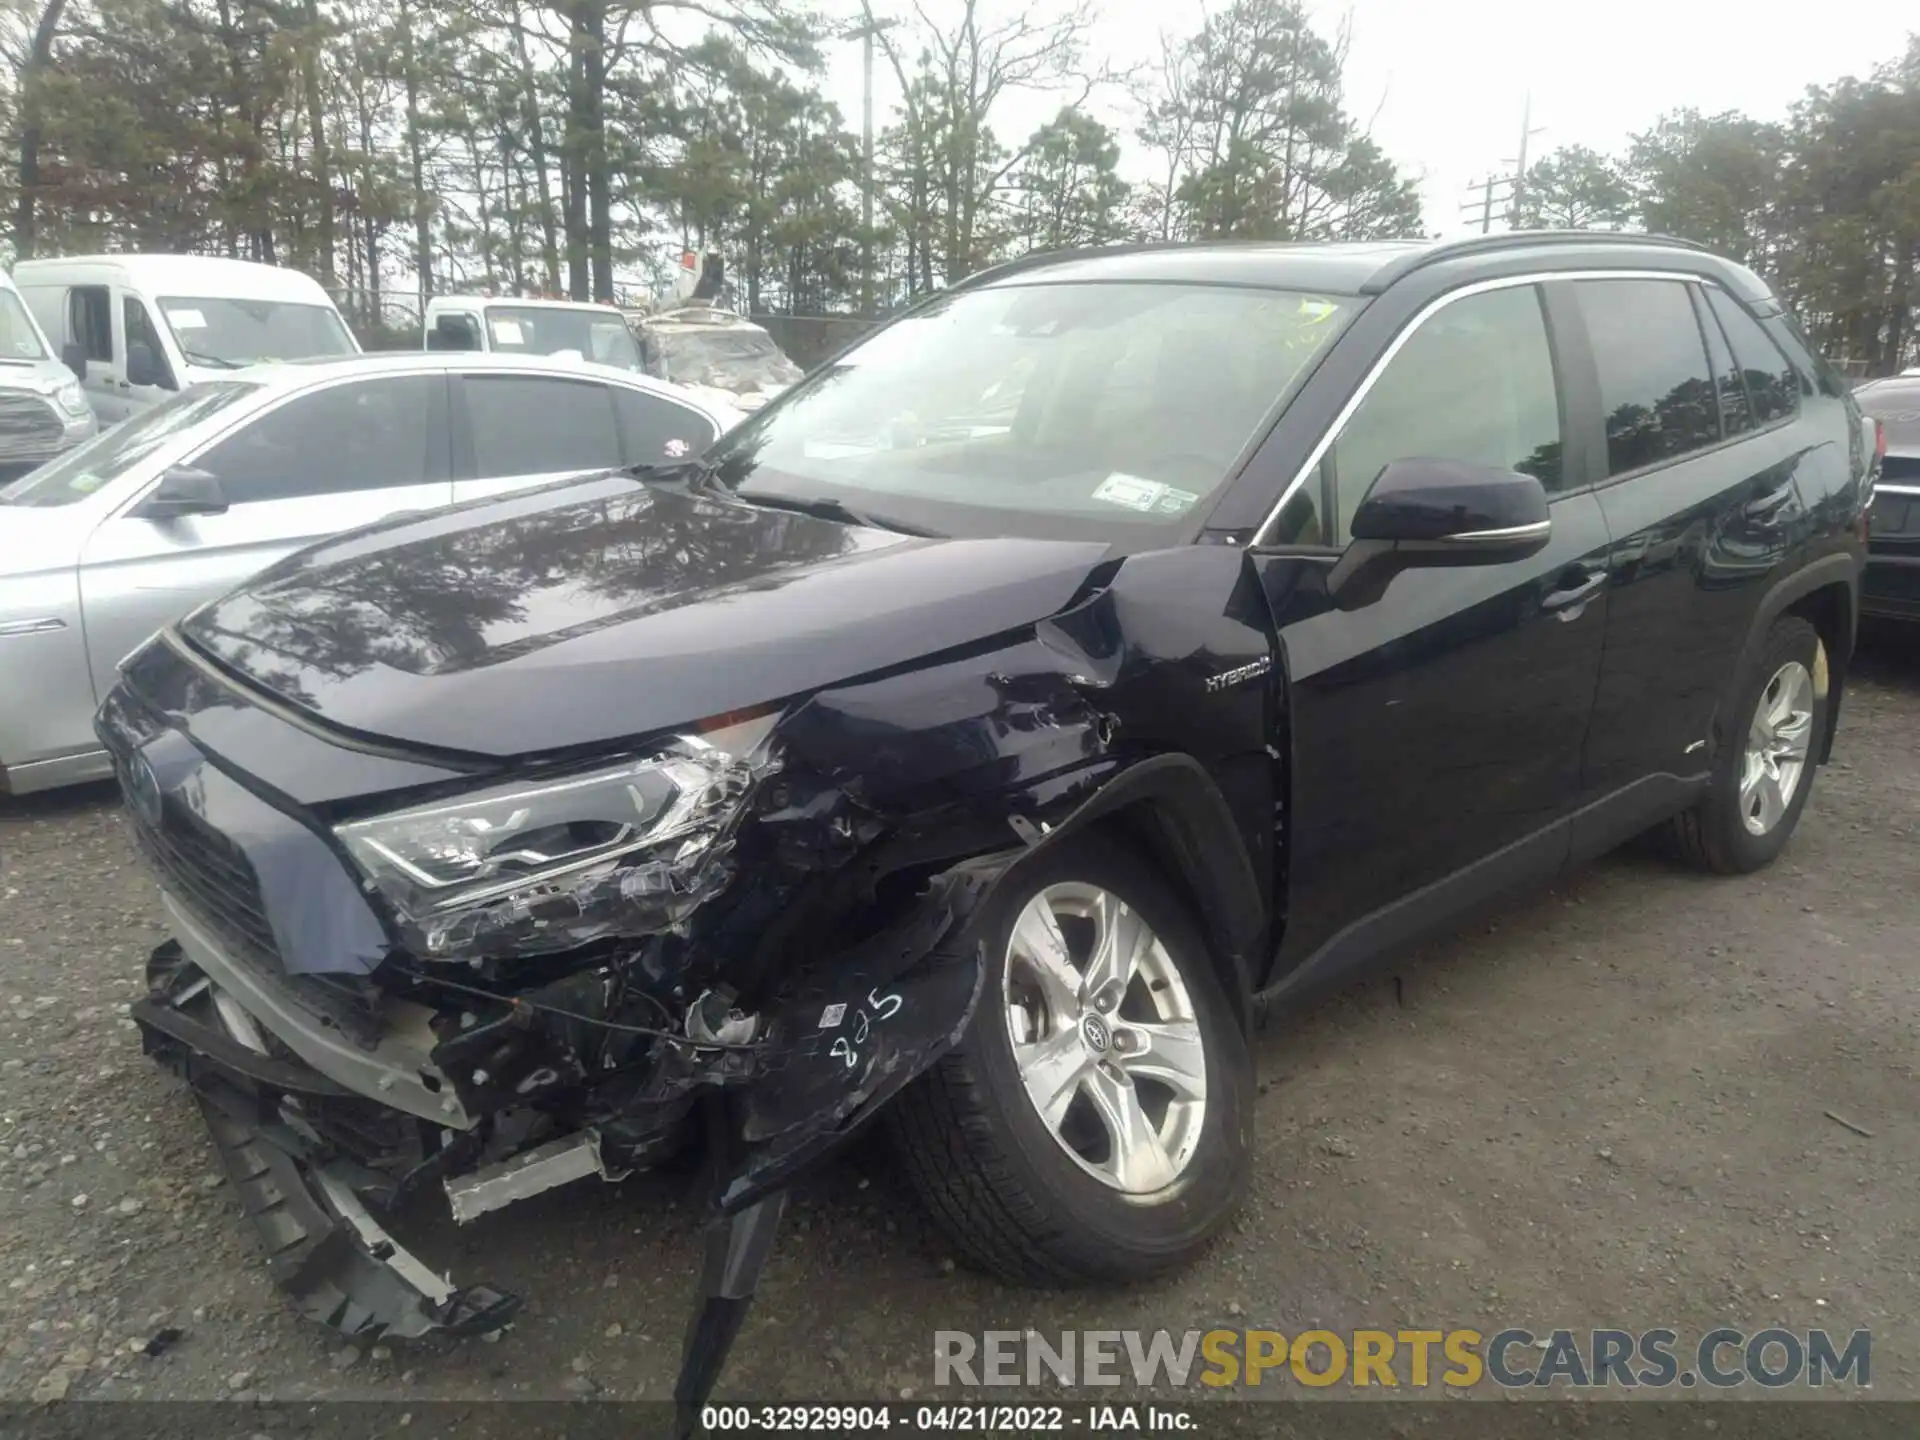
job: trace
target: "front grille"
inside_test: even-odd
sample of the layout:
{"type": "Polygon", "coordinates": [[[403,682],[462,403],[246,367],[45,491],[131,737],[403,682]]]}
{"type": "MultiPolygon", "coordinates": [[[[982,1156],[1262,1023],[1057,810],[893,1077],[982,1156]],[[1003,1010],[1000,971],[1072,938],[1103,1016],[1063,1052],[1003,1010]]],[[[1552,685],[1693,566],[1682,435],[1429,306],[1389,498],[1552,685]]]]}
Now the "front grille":
{"type": "Polygon", "coordinates": [[[338,1030],[363,1048],[373,1048],[381,1033],[379,992],[368,980],[351,976],[287,975],[254,868],[245,854],[230,840],[168,795],[161,802],[158,824],[152,823],[131,804],[126,809],[138,846],[170,892],[213,934],[226,954],[262,980],[290,997],[322,1023],[338,1030]]]}
{"type": "Polygon", "coordinates": [[[65,436],[65,424],[47,400],[35,395],[0,391],[0,459],[23,459],[48,456],[58,449],[65,436]]]}

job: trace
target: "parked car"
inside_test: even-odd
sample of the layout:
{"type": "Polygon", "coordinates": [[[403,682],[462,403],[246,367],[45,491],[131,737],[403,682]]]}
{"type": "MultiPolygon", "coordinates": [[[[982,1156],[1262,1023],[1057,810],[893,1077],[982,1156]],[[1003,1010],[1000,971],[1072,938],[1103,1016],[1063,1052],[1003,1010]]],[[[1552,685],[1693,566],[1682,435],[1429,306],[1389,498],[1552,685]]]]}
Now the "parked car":
{"type": "Polygon", "coordinates": [[[423,345],[427,350],[468,351],[570,358],[632,371],[642,371],[641,355],[621,311],[615,306],[557,300],[467,296],[435,296],[428,303],[424,321],[423,345]]]}
{"type": "Polygon", "coordinates": [[[0,487],[93,435],[98,426],[75,374],[59,359],[8,276],[0,272],[0,487]]]}
{"type": "Polygon", "coordinates": [[[750,413],[760,408],[801,378],[803,369],[783,353],[766,328],[709,302],[690,301],[664,310],[629,313],[629,318],[638,337],[647,374],[707,393],[711,398],[750,413]]]}
{"type": "Polygon", "coordinates": [[[1125,1281],[1183,1262],[1225,1224],[1250,1182],[1253,1018],[1653,826],[1707,869],[1751,872],[1781,853],[1829,751],[1853,650],[1869,467],[1859,412],[1751,271],[1683,244],[1614,235],[1521,235],[1465,242],[1128,249],[1037,257],[976,275],[897,320],[739,426],[698,463],[562,486],[358,532],[295,556],[138,648],[99,717],[173,928],[134,1014],[152,1054],[186,1076],[302,1310],[353,1335],[498,1327],[515,1299],[428,1273],[374,1214],[432,1184],[461,1220],[580,1176],[621,1177],[705,1137],[718,1180],[708,1262],[676,1396],[699,1403],[741,1322],[792,1178],[881,1113],[909,1175],[967,1260],[1012,1282],[1125,1281]]]}
{"type": "Polygon", "coordinates": [[[312,277],[293,269],[220,257],[160,254],[131,254],[30,260],[16,265],[13,275],[34,314],[80,381],[99,422],[111,426],[201,381],[221,378],[255,363],[354,355],[360,348],[329,296],[312,277]]]}
{"type": "Polygon", "coordinates": [[[1910,370],[1898,376],[1863,383],[1852,392],[1863,411],[1878,423],[1882,456],[1870,517],[1870,545],[1862,602],[1865,615],[1920,622],[1920,370],[1910,370]]]}
{"type": "Polygon", "coordinates": [[[91,727],[93,711],[114,683],[116,662],[163,625],[303,544],[398,513],[422,511],[623,465],[676,460],[697,453],[740,417],[638,374],[541,359],[467,355],[386,354],[325,362],[250,368],[191,388],[0,492],[0,792],[24,793],[103,776],[111,769],[91,727]]]}

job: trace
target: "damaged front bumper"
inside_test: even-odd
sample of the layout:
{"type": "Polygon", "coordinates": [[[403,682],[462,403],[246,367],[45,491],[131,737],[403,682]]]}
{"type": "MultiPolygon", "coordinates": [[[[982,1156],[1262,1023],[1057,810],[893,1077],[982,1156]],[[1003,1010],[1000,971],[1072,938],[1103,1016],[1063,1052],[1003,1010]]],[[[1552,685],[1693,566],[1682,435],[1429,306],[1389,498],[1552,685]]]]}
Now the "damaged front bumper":
{"type": "MultiPolygon", "coordinates": [[[[558,1131],[551,1118],[503,1155],[495,1117],[476,1103],[476,1053],[527,1065],[484,1023],[446,1039],[400,1005],[373,1044],[347,1035],[288,980],[234,959],[186,908],[168,899],[178,937],[152,954],[148,996],[132,1008],[147,1053],[190,1084],[227,1170],[265,1244],[272,1274],[304,1314],[351,1338],[483,1333],[511,1321],[521,1300],[489,1285],[457,1286],[412,1255],[375,1217],[431,1186],[444,1190],[453,1218],[462,1223],[538,1192],[588,1176],[621,1179],[593,1127],[558,1131]]],[[[751,1018],[754,1043],[724,1047],[669,1039],[644,1092],[646,1105],[705,1105],[716,1187],[703,1292],[689,1328],[679,1395],[685,1408],[705,1401],[750,1299],[791,1179],[841,1142],[961,1036],[978,1002],[985,967],[965,923],[1009,861],[990,857],[937,875],[903,919],[825,961],[797,969],[751,1018]]]]}

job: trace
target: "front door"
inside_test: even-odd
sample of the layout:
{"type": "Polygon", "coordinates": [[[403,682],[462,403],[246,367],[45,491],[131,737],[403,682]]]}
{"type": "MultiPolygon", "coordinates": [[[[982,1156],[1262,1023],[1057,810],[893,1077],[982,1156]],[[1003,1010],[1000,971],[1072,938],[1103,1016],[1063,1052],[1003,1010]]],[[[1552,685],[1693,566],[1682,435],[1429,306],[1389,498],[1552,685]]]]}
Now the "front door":
{"type": "Polygon", "coordinates": [[[122,391],[132,412],[163,402],[179,390],[180,384],[146,303],[137,295],[123,290],[117,292],[120,328],[116,336],[116,353],[120,360],[120,373],[125,381],[122,391]],[[151,357],[152,371],[148,376],[139,375],[129,363],[136,346],[151,357]]]}
{"type": "Polygon", "coordinates": [[[267,411],[184,462],[216,476],[230,505],[224,513],[151,520],[123,512],[101,524],[89,541],[80,570],[90,663],[98,699],[113,685],[118,661],[162,627],[209,599],[230,590],[273,561],[312,541],[401,513],[443,507],[451,500],[444,377],[437,374],[360,380],[301,394],[267,411]]]}
{"type": "Polygon", "coordinates": [[[1459,298],[1430,313],[1390,358],[1326,452],[1318,471],[1282,511],[1289,530],[1254,558],[1274,611],[1291,701],[1277,745],[1290,748],[1290,790],[1282,823],[1287,904],[1282,942],[1270,980],[1324,978],[1516,884],[1550,878],[1563,864],[1605,631],[1607,530],[1579,454],[1564,450],[1556,370],[1538,286],[1517,284],[1459,298]],[[1325,581],[1358,504],[1387,463],[1421,457],[1453,459],[1533,474],[1548,491],[1552,530],[1547,547],[1531,556],[1483,566],[1404,571],[1371,603],[1343,612],[1328,599],[1325,581]]]}

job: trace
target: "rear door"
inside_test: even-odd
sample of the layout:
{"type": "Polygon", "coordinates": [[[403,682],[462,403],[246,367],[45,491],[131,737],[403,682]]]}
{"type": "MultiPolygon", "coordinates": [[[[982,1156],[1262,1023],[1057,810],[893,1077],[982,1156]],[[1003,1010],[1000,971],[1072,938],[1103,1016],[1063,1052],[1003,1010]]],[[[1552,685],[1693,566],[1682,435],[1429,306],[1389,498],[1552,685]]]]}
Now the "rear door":
{"type": "Polygon", "coordinates": [[[1598,698],[1583,771],[1588,799],[1611,802],[1578,850],[1601,849],[1634,823],[1634,795],[1650,820],[1671,807],[1686,783],[1710,770],[1716,707],[1727,690],[1760,594],[1806,532],[1807,514],[1795,476],[1807,450],[1792,424],[1801,398],[1801,378],[1752,318],[1721,290],[1674,278],[1593,278],[1570,282],[1574,313],[1592,345],[1596,389],[1580,405],[1592,442],[1604,450],[1607,479],[1597,493],[1615,543],[1608,564],[1612,596],[1598,698]]]}
{"type": "Polygon", "coordinates": [[[1538,284],[1507,283],[1442,302],[1404,334],[1373,373],[1315,473],[1276,512],[1281,529],[1254,558],[1273,609],[1288,680],[1289,708],[1275,743],[1293,755],[1287,840],[1289,913],[1274,978],[1310,963],[1316,976],[1358,961],[1516,884],[1552,878],[1568,854],[1565,820],[1577,802],[1583,745],[1597,681],[1608,600],[1604,570],[1609,538],[1581,454],[1567,447],[1557,375],[1565,368],[1538,284]],[[1548,492],[1552,537],[1538,554],[1478,567],[1405,570],[1374,602],[1348,611],[1332,608],[1324,577],[1348,542],[1351,517],[1383,468],[1397,459],[1452,459],[1533,474],[1548,492]]]}
{"type": "Polygon", "coordinates": [[[462,501],[506,493],[535,485],[617,468],[624,463],[619,423],[609,386],[596,380],[511,371],[470,371],[458,377],[455,398],[455,499],[462,501]]]}
{"type": "Polygon", "coordinates": [[[148,520],[124,511],[96,529],[82,558],[81,583],[91,669],[99,697],[111,687],[118,661],[155,631],[304,544],[400,513],[443,507],[452,499],[445,377],[439,374],[362,378],[300,393],[251,418],[181,463],[211,472],[220,482],[230,507],[222,514],[148,520]]]}

